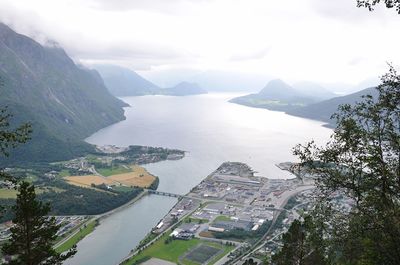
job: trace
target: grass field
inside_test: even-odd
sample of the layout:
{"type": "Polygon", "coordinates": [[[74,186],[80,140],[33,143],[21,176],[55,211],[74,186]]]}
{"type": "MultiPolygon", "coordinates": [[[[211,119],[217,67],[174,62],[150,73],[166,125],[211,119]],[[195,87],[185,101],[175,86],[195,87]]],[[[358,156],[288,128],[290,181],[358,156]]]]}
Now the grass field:
{"type": "Polygon", "coordinates": [[[125,186],[113,186],[113,191],[122,192],[129,192],[133,190],[134,188],[129,187],[125,186]]]}
{"type": "Polygon", "coordinates": [[[186,217],[183,221],[183,222],[188,223],[196,223],[198,224],[210,222],[209,221],[208,219],[203,219],[197,218],[190,216],[188,217],[186,217]]]}
{"type": "Polygon", "coordinates": [[[108,177],[107,179],[110,179],[120,183],[127,186],[133,186],[144,187],[142,188],[148,187],[155,181],[156,177],[155,177],[148,172],[145,168],[135,165],[129,167],[133,170],[131,172],[114,175],[108,177]]]}
{"type": "Polygon", "coordinates": [[[132,171],[133,170],[129,167],[121,165],[112,165],[114,166],[103,168],[96,168],[97,172],[101,174],[102,176],[106,176],[106,177],[119,174],[128,173],[132,171]]]}
{"type": "Polygon", "coordinates": [[[130,260],[127,264],[132,264],[136,261],[148,256],[158,258],[169,261],[177,263],[180,256],[187,252],[190,249],[199,244],[200,240],[198,239],[192,239],[187,241],[181,240],[174,240],[168,244],[165,244],[165,240],[170,236],[168,232],[164,235],[152,245],[130,260]]]}
{"type": "Polygon", "coordinates": [[[65,177],[70,176],[70,174],[69,170],[64,169],[60,171],[59,174],[60,177],[65,177]]]}
{"type": "MultiPolygon", "coordinates": [[[[146,257],[152,257],[161,259],[177,263],[179,262],[180,258],[182,258],[193,249],[200,245],[204,245],[216,248],[223,249],[220,254],[211,260],[208,264],[212,264],[214,263],[225,255],[235,247],[231,246],[227,246],[216,243],[206,242],[196,238],[187,241],[183,240],[174,240],[167,244],[166,245],[165,241],[169,236],[168,232],[164,235],[152,245],[144,250],[139,254],[134,257],[125,264],[133,264],[137,261],[142,259],[146,257]]],[[[184,259],[182,264],[189,265],[194,265],[199,263],[184,259]]]]}
{"type": "Polygon", "coordinates": [[[214,221],[218,222],[219,221],[231,221],[230,217],[222,215],[220,215],[216,217],[214,221]]]}
{"type": "Polygon", "coordinates": [[[56,250],[58,253],[62,253],[70,249],[86,236],[92,232],[95,228],[96,224],[96,222],[97,221],[93,220],[84,227],[80,228],[80,231],[68,240],[58,247],[57,246],[56,250]]]}

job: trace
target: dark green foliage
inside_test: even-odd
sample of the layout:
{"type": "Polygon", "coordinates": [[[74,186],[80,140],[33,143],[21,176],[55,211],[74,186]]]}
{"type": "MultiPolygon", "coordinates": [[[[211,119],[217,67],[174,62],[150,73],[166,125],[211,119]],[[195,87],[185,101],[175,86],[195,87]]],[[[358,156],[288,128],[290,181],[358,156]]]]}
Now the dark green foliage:
{"type": "Polygon", "coordinates": [[[76,253],[76,247],[64,254],[57,253],[53,248],[53,243],[56,238],[56,234],[60,227],[56,223],[55,218],[46,216],[50,210],[50,206],[36,199],[34,186],[26,182],[22,182],[18,190],[20,192],[17,196],[16,205],[12,208],[15,215],[13,221],[14,225],[11,229],[11,239],[2,246],[2,251],[4,255],[12,256],[11,265],[35,265],[44,264],[52,265],[59,264],[76,253]]]}
{"type": "Polygon", "coordinates": [[[397,264],[400,259],[400,124],[400,77],[392,66],[390,71],[382,77],[382,84],[377,87],[378,97],[373,97],[367,94],[362,101],[354,105],[342,105],[338,113],[334,115],[337,121],[337,126],[329,143],[324,147],[318,147],[312,142],[305,145],[296,147],[294,153],[302,160],[302,165],[311,169],[318,177],[317,185],[321,194],[317,210],[314,214],[322,221],[329,224],[329,228],[323,231],[329,243],[327,252],[332,260],[340,264],[397,264]],[[341,192],[354,201],[354,208],[349,212],[338,212],[332,205],[332,196],[333,192],[341,192]]]}
{"type": "Polygon", "coordinates": [[[139,164],[152,162],[156,162],[168,159],[168,155],[184,155],[184,151],[182,151],[174,149],[167,149],[159,147],[136,146],[129,146],[128,150],[124,151],[119,154],[120,155],[127,157],[127,159],[121,162],[128,163],[132,163],[139,164]],[[147,159],[143,159],[143,155],[147,155],[145,156],[148,157],[152,158],[152,160],[147,159]]]}
{"type": "MultiPolygon", "coordinates": [[[[0,109],[0,158],[9,156],[9,152],[11,148],[16,148],[20,144],[24,143],[28,140],[31,133],[31,126],[29,123],[21,124],[11,127],[10,124],[12,116],[9,112],[7,108],[3,108],[5,109],[0,109]]],[[[2,170],[0,170],[0,179],[14,180],[13,178],[2,170]]],[[[1,89],[1,83],[0,86],[1,89]]]]}
{"type": "Polygon", "coordinates": [[[247,231],[243,229],[237,228],[236,228],[223,232],[213,232],[213,234],[216,238],[221,239],[245,240],[247,239],[254,240],[259,238],[265,234],[268,230],[271,224],[271,221],[266,221],[255,231],[251,231],[253,230],[247,231]]]}
{"type": "Polygon", "coordinates": [[[291,265],[295,264],[312,265],[316,265],[329,264],[325,261],[323,243],[322,236],[316,229],[311,218],[312,217],[306,217],[304,223],[297,220],[293,221],[287,233],[284,234],[282,242],[284,245],[278,253],[272,257],[272,264],[281,265],[291,265]]]}
{"type": "Polygon", "coordinates": [[[2,223],[6,221],[13,220],[11,219],[15,216],[14,215],[12,211],[12,206],[16,205],[15,204],[15,199],[0,199],[0,204],[2,208],[2,211],[0,217],[0,223],[2,223]]]}
{"type": "Polygon", "coordinates": [[[378,0],[357,0],[357,7],[363,7],[367,8],[371,11],[372,11],[374,6],[382,2],[386,5],[387,8],[395,8],[398,13],[400,14],[400,1],[398,0],[382,0],[384,1],[378,0]]]}
{"type": "MultiPolygon", "coordinates": [[[[44,182],[49,191],[36,195],[41,201],[51,203],[52,207],[50,214],[55,215],[94,215],[101,214],[114,209],[128,202],[138,196],[143,189],[137,188],[130,191],[121,192],[115,191],[98,191],[93,189],[83,188],[68,184],[63,181],[56,181],[52,182],[44,182]],[[65,190],[62,192],[51,191],[51,186],[65,190]]],[[[0,199],[0,204],[7,206],[7,208],[15,204],[15,199],[0,199]]],[[[0,220],[2,222],[10,220],[13,218],[12,212],[8,209],[0,220]]],[[[39,181],[38,183],[43,183],[39,181]]]]}
{"type": "Polygon", "coordinates": [[[150,185],[148,189],[155,190],[157,190],[159,183],[159,179],[157,176],[156,178],[151,185],[150,185]]]}
{"type": "Polygon", "coordinates": [[[284,207],[284,209],[289,210],[291,209],[299,203],[296,198],[297,197],[291,197],[288,201],[284,207]]]}
{"type": "Polygon", "coordinates": [[[91,189],[74,186],[61,181],[59,181],[54,186],[68,190],[64,192],[48,192],[41,194],[38,197],[43,201],[52,203],[52,210],[51,214],[58,215],[95,215],[104,213],[118,207],[128,202],[137,196],[142,190],[140,189],[135,189],[129,192],[102,192],[91,189]]]}
{"type": "Polygon", "coordinates": [[[335,97],[330,99],[315,103],[302,107],[297,107],[290,110],[286,110],[286,113],[290,115],[302,117],[310,119],[320,120],[329,124],[329,127],[333,127],[336,125],[336,121],[331,118],[333,113],[336,112],[339,106],[345,104],[350,104],[352,105],[362,100],[362,96],[366,94],[370,94],[377,97],[377,92],[375,88],[368,88],[358,92],[350,94],[345,96],[335,97]]]}
{"type": "Polygon", "coordinates": [[[29,139],[29,135],[31,132],[31,128],[30,124],[23,124],[14,129],[10,127],[10,120],[13,116],[8,112],[7,108],[3,109],[0,109],[0,154],[7,156],[10,154],[8,152],[10,148],[15,148],[18,144],[25,143],[29,139]]]}
{"type": "MultiPolygon", "coordinates": [[[[5,109],[0,109],[0,158],[9,156],[9,150],[16,147],[20,144],[25,143],[29,138],[31,131],[31,127],[29,123],[21,124],[17,125],[19,126],[10,127],[10,120],[13,116],[8,112],[7,108],[3,108],[5,109]]],[[[11,218],[10,209],[6,209],[10,206],[10,201],[6,201],[5,203],[0,204],[0,220],[4,218],[11,218]],[[3,212],[5,209],[5,213],[3,212]]],[[[1,167],[0,170],[0,180],[15,181],[15,176],[12,176],[4,171],[1,167]]],[[[0,82],[0,89],[2,84],[0,82]]]]}

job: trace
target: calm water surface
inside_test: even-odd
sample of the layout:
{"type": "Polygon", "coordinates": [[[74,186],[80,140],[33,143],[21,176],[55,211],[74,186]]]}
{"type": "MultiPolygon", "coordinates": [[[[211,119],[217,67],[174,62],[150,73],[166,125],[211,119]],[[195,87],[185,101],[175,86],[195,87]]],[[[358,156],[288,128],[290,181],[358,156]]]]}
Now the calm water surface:
{"type": "MultiPolygon", "coordinates": [[[[238,161],[247,163],[262,176],[270,178],[287,178],[291,177],[288,173],[280,170],[274,165],[281,162],[294,160],[290,150],[298,143],[304,143],[312,139],[321,144],[327,141],[332,130],[322,127],[320,122],[290,116],[283,113],[247,107],[226,102],[236,94],[209,94],[198,96],[180,97],[158,96],[128,97],[122,99],[132,106],[125,110],[126,120],[103,129],[88,138],[88,142],[99,145],[112,144],[120,146],[143,145],[175,148],[187,151],[186,158],[176,161],[166,161],[145,166],[150,172],[160,177],[159,190],[183,194],[187,192],[225,161],[238,161]]],[[[78,265],[93,264],[102,265],[115,264],[128,253],[159,220],[176,201],[170,198],[151,196],[141,200],[133,206],[106,219],[93,233],[78,244],[78,254],[66,264],[78,265]]]]}

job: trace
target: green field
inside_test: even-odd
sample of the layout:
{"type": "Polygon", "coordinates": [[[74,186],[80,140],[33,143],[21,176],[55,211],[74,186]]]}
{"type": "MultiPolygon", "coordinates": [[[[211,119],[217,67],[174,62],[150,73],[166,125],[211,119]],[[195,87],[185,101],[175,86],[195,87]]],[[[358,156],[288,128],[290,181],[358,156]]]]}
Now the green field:
{"type": "Polygon", "coordinates": [[[199,244],[200,240],[198,239],[192,239],[187,241],[183,240],[174,240],[166,245],[165,241],[169,236],[169,232],[164,235],[152,245],[130,260],[125,264],[134,264],[136,261],[148,256],[162,259],[167,260],[173,262],[178,262],[178,258],[190,249],[199,244]]]}
{"type": "Polygon", "coordinates": [[[132,169],[128,167],[128,168],[121,165],[112,165],[114,166],[106,167],[96,168],[97,171],[102,175],[107,177],[108,176],[120,174],[131,172],[132,172],[132,169]]]}
{"type": "Polygon", "coordinates": [[[58,253],[62,253],[70,249],[75,245],[87,235],[91,233],[95,228],[96,224],[96,220],[92,220],[89,224],[88,222],[85,227],[81,227],[79,232],[66,241],[61,245],[56,248],[56,250],[58,253]]]}
{"type": "Polygon", "coordinates": [[[133,190],[133,188],[125,186],[113,186],[113,191],[124,192],[129,192],[133,190]]]}
{"type": "MultiPolygon", "coordinates": [[[[206,242],[196,238],[189,240],[172,240],[170,243],[166,244],[165,241],[169,236],[169,232],[164,235],[152,245],[144,250],[142,252],[131,259],[125,264],[132,264],[147,257],[152,257],[161,259],[173,262],[178,263],[180,257],[183,257],[187,252],[195,247],[200,244],[205,244],[216,247],[223,248],[224,252],[213,259],[210,264],[214,263],[234,248],[233,246],[227,246],[216,243],[204,243],[206,242]]],[[[188,265],[192,265],[197,264],[184,259],[184,264],[188,265]]]]}
{"type": "Polygon", "coordinates": [[[216,217],[214,221],[218,222],[219,221],[231,221],[230,217],[224,215],[220,215],[216,217]]]}
{"type": "Polygon", "coordinates": [[[60,171],[59,174],[60,177],[65,177],[70,176],[70,174],[69,170],[65,169],[64,169],[60,171]]]}

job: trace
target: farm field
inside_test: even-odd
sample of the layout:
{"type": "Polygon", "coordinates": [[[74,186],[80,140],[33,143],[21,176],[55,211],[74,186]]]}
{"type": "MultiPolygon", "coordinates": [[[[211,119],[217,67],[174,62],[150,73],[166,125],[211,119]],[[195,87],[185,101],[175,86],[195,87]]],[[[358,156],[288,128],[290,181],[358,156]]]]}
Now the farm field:
{"type": "MultiPolygon", "coordinates": [[[[118,174],[113,175],[106,177],[95,175],[72,176],[68,176],[64,177],[67,182],[74,185],[82,187],[91,187],[92,184],[97,185],[105,184],[110,185],[133,187],[133,186],[145,188],[150,186],[156,179],[156,177],[150,174],[145,168],[135,165],[129,167],[129,172],[118,174]]],[[[120,172],[119,170],[114,172],[120,172]]]]}
{"type": "Polygon", "coordinates": [[[132,171],[130,172],[119,174],[109,176],[108,179],[115,181],[127,186],[133,186],[144,187],[142,188],[148,187],[155,181],[156,177],[150,174],[145,168],[139,166],[133,165],[135,166],[131,166],[132,171]]]}
{"type": "Polygon", "coordinates": [[[117,164],[118,165],[113,165],[110,167],[106,167],[96,168],[97,172],[101,174],[103,176],[109,177],[110,176],[119,174],[128,173],[132,171],[131,167],[125,165],[121,165],[117,164]]]}
{"type": "Polygon", "coordinates": [[[64,177],[65,180],[69,183],[77,186],[84,187],[90,187],[91,185],[92,184],[99,185],[103,184],[110,185],[114,183],[115,182],[111,179],[106,178],[95,175],[87,175],[83,176],[72,176],[64,177]]]}

